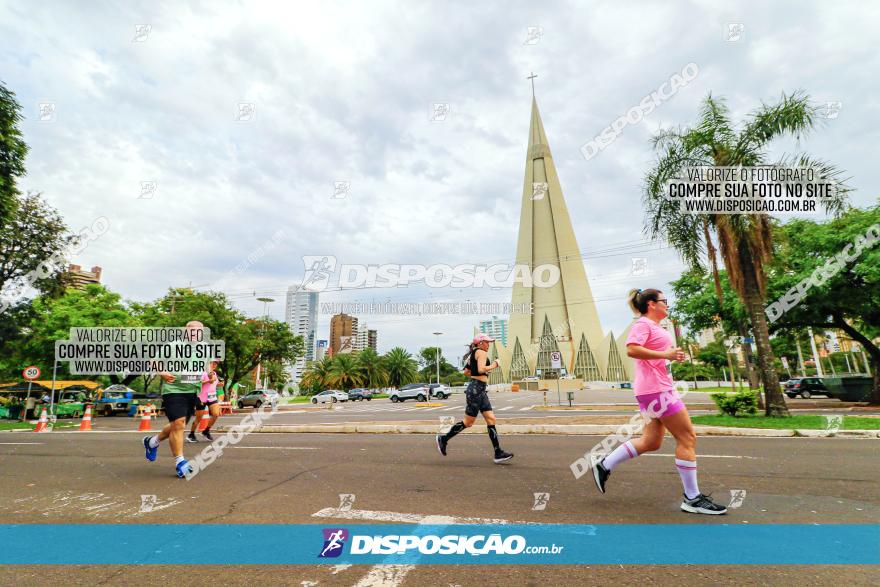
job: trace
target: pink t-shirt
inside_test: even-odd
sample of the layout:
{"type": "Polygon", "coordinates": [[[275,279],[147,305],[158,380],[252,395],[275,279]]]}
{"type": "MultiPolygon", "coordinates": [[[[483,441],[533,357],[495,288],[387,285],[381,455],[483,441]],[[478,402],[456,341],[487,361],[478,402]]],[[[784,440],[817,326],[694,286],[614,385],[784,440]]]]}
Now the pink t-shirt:
{"type": "MultiPolygon", "coordinates": [[[[669,361],[665,359],[634,359],[635,368],[634,391],[636,396],[667,391],[674,389],[674,384],[671,372],[668,367],[669,361]]],[[[626,345],[635,344],[654,351],[665,351],[672,347],[674,342],[670,333],[647,317],[641,316],[633,325],[626,341],[626,345]]]]}
{"type": "Polygon", "coordinates": [[[208,401],[216,401],[217,399],[216,390],[218,382],[216,378],[213,382],[210,381],[210,377],[208,373],[203,373],[201,377],[201,390],[198,396],[201,402],[204,403],[208,401]]]}

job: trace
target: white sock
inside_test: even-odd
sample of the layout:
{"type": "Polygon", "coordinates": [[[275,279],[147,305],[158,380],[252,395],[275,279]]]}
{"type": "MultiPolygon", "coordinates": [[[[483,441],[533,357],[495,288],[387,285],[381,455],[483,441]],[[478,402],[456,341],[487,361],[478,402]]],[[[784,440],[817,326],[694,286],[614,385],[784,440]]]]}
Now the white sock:
{"type": "Polygon", "coordinates": [[[160,442],[159,437],[158,435],[154,435],[149,439],[148,443],[151,448],[155,448],[159,446],[160,442]]]}
{"type": "Polygon", "coordinates": [[[691,500],[700,494],[697,481],[697,465],[696,461],[688,461],[675,458],[675,464],[680,475],[686,497],[691,500]]]}
{"type": "Polygon", "coordinates": [[[613,470],[616,466],[625,461],[639,456],[635,448],[629,440],[618,447],[602,460],[602,465],[609,471],[613,470]]]}
{"type": "Polygon", "coordinates": [[[185,461],[185,457],[182,455],[180,455],[175,457],[175,465],[179,464],[180,462],[185,461]]]}

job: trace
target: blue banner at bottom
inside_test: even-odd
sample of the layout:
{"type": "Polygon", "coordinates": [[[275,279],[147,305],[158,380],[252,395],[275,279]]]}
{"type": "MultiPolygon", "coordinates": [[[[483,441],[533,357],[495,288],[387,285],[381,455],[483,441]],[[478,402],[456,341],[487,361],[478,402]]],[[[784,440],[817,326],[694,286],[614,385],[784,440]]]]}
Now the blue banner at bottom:
{"type": "Polygon", "coordinates": [[[814,565],[880,565],[880,525],[376,525],[131,525],[0,525],[0,564],[202,564],[269,565],[354,564],[463,564],[486,565],[511,564],[544,565],[567,564],[814,565]]]}

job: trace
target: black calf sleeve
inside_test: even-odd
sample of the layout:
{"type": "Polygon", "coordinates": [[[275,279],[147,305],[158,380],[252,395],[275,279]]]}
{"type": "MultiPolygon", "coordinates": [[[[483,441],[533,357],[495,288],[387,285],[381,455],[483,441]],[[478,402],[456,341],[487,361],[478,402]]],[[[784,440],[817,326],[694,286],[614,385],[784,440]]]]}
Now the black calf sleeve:
{"type": "Polygon", "coordinates": [[[500,450],[499,440],[497,431],[495,425],[487,425],[488,433],[490,437],[491,441],[496,452],[500,450]]]}
{"type": "Polygon", "coordinates": [[[466,428],[466,427],[462,421],[460,421],[454,424],[444,437],[448,441],[453,437],[466,428]]]}

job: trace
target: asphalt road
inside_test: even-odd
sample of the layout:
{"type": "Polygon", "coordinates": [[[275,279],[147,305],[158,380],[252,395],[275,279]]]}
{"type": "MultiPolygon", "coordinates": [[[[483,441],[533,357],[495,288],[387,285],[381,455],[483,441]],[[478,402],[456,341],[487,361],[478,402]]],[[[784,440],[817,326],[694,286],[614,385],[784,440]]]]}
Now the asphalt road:
{"type": "MultiPolygon", "coordinates": [[[[222,523],[354,524],[366,519],[374,522],[412,520],[431,515],[544,523],[807,524],[880,523],[880,476],[877,440],[786,438],[700,438],[700,488],[727,502],[732,490],[745,491],[744,503],[726,516],[708,518],[681,513],[678,509],[681,489],[668,444],[658,456],[644,456],[615,470],[606,495],[600,495],[587,477],[575,481],[568,465],[600,439],[593,437],[508,435],[501,444],[517,456],[507,465],[493,465],[489,440],[481,435],[461,436],[451,442],[449,457],[439,456],[429,435],[395,435],[251,434],[190,481],[176,479],[167,447],[162,445],[157,463],[145,462],[139,436],[128,433],[55,432],[41,435],[19,432],[0,433],[0,459],[2,463],[0,517],[5,523],[222,523]],[[545,510],[534,510],[534,492],[550,494],[545,510]],[[340,509],[340,494],[355,495],[351,510],[340,509]]],[[[867,585],[880,581],[877,567],[831,566],[686,566],[542,566],[419,567],[317,566],[261,567],[238,566],[186,568],[162,566],[6,567],[0,570],[2,584],[36,585],[54,581],[70,584],[175,584],[370,585],[503,585],[592,584],[705,585],[723,583],[750,585],[832,584],[867,585]]],[[[186,445],[188,456],[201,447],[186,445]]]]}
{"type": "MultiPolygon", "coordinates": [[[[444,415],[460,419],[464,412],[465,400],[463,394],[453,394],[449,399],[432,401],[436,406],[420,408],[414,400],[394,404],[387,399],[329,404],[298,404],[286,405],[266,423],[274,425],[317,424],[337,424],[355,422],[375,422],[431,420],[439,421],[444,415]]],[[[535,409],[544,405],[544,393],[532,391],[490,393],[490,398],[497,418],[502,422],[510,418],[556,418],[582,414],[633,415],[636,409],[636,402],[630,390],[581,390],[575,392],[574,404],[591,407],[589,411],[574,411],[558,407],[556,390],[547,393],[548,409],[535,409]]],[[[134,430],[140,425],[137,420],[122,416],[106,417],[94,418],[93,427],[100,430],[134,430]]],[[[693,415],[717,412],[708,393],[690,391],[684,399],[693,415]]],[[[232,415],[223,416],[221,422],[225,427],[237,424],[247,413],[237,413],[232,415]]],[[[810,405],[804,400],[788,400],[790,405],[810,405]]],[[[562,393],[562,406],[567,407],[566,395],[562,393]]],[[[165,420],[160,417],[153,425],[164,424],[165,420]]],[[[816,413],[829,412],[833,409],[818,409],[816,413]]]]}

